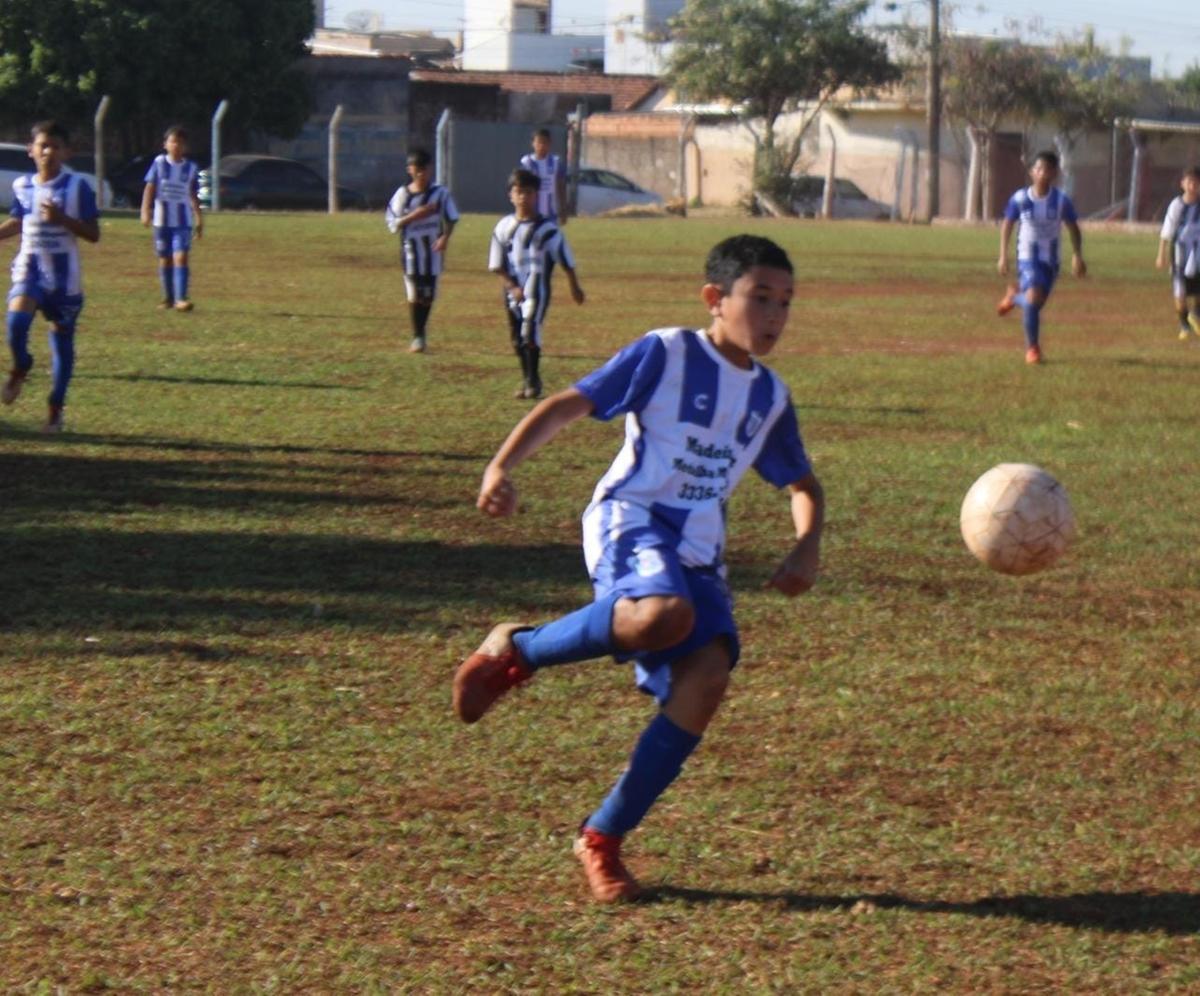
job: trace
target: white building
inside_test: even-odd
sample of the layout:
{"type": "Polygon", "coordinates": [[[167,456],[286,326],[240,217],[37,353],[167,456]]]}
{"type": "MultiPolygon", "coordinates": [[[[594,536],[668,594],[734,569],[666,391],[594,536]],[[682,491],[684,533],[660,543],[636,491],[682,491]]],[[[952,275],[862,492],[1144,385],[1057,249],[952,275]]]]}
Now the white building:
{"type": "Polygon", "coordinates": [[[460,66],[465,70],[561,72],[601,63],[605,39],[603,35],[552,34],[552,0],[465,0],[463,42],[460,66]]]}
{"type": "Polygon", "coordinates": [[[604,46],[604,72],[611,74],[661,75],[671,48],[668,35],[668,20],[683,9],[684,0],[607,0],[605,11],[606,32],[604,46]]]}

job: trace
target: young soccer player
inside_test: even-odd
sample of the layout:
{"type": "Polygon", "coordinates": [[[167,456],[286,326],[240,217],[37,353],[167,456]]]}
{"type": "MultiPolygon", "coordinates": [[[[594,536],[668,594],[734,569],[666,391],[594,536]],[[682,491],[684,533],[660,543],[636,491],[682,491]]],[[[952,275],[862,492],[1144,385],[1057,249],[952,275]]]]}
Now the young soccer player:
{"type": "Polygon", "coordinates": [[[573,299],[578,305],[584,302],[585,294],[578,281],[570,248],[557,225],[537,212],[538,178],[526,169],[516,169],[508,179],[508,193],[515,212],[500,220],[493,231],[489,254],[489,269],[500,276],[503,287],[512,343],[521,365],[523,382],[514,395],[518,398],[536,399],[541,397],[543,388],[540,372],[542,329],[551,294],[551,279],[555,265],[560,264],[566,274],[573,299]]]}
{"type": "Polygon", "coordinates": [[[34,362],[28,348],[29,331],[39,310],[52,325],[49,339],[52,358],[52,383],[44,432],[61,432],[64,428],[63,410],[75,360],[74,337],[83,299],[78,239],[99,242],[99,214],[94,193],[86,181],[63,167],[70,153],[67,129],[52,120],[33,125],[29,153],[37,172],[15,179],[10,217],[0,224],[0,239],[21,235],[20,246],[12,264],[6,323],[8,344],[13,358],[12,370],[0,391],[0,401],[9,406],[17,400],[34,362]]]}
{"type": "Polygon", "coordinates": [[[452,699],[459,718],[473,724],[508,690],[551,666],[612,655],[619,660],[634,659],[638,687],[657,698],[660,708],[634,748],[627,768],[603,802],[583,823],[574,845],[595,899],[605,902],[636,898],[640,889],[620,859],[619,846],[679,773],[719,707],[740,652],[723,563],[725,510],[730,493],[751,466],[771,484],[788,488],[796,540],[767,583],[790,597],[810,589],[817,576],[824,497],[803,446],[788,389],[778,376],[755,360],[769,353],[783,333],[793,293],[792,265],[782,249],[767,239],[743,234],[721,242],[709,253],[701,298],[712,319],[707,330],[665,328],[651,331],[574,385],[541,402],[514,428],[486,469],[477,505],[490,516],[511,516],[518,502],[511,474],[570,424],[588,415],[603,421],[625,414],[625,444],[600,482],[583,517],[583,545],[596,600],[578,611],[536,628],[517,623],[499,624],[455,673],[452,699]]]}
{"type": "Polygon", "coordinates": [[[400,234],[406,291],[414,335],[410,348],[410,352],[421,353],[427,349],[427,324],[437,290],[438,279],[443,267],[443,258],[459,214],[452,196],[446,188],[433,182],[431,155],[422,148],[409,152],[406,160],[409,183],[396,190],[386,208],[385,217],[389,231],[400,234]]]}
{"type": "Polygon", "coordinates": [[[164,152],[156,157],[145,174],[141,215],[142,225],[153,228],[155,249],[159,264],[159,274],[163,295],[159,308],[188,312],[194,307],[189,297],[189,255],[193,233],[198,240],[203,233],[203,220],[198,197],[198,167],[188,157],[188,134],[182,126],[169,127],[164,136],[164,152]]]}
{"type": "Polygon", "coordinates": [[[1166,269],[1170,253],[1173,295],[1179,324],[1178,338],[1185,342],[1200,331],[1200,316],[1197,312],[1197,299],[1200,295],[1200,167],[1193,166],[1184,170],[1180,182],[1182,194],[1174,198],[1168,207],[1162,227],[1156,265],[1157,269],[1166,269]]]}
{"type": "Polygon", "coordinates": [[[1007,204],[1000,234],[1000,252],[997,268],[1001,276],[1009,273],[1009,245],[1014,224],[1018,222],[1017,253],[1019,286],[1010,286],[997,306],[997,312],[1002,318],[1018,306],[1023,309],[1026,346],[1025,361],[1030,364],[1040,364],[1043,358],[1040,343],[1040,313],[1050,295],[1059,271],[1059,245],[1062,226],[1066,226],[1072,242],[1072,272],[1077,277],[1086,276],[1086,267],[1082,255],[1082,238],[1074,206],[1070,198],[1054,185],[1058,177],[1059,158],[1053,151],[1041,151],[1036,156],[1030,172],[1031,185],[1014,193],[1007,204]]]}
{"type": "Polygon", "coordinates": [[[565,208],[566,202],[566,167],[562,158],[551,152],[552,142],[550,131],[541,127],[532,135],[532,152],[523,156],[518,164],[520,168],[528,170],[538,177],[539,183],[537,210],[541,216],[562,225],[566,224],[565,208]]]}

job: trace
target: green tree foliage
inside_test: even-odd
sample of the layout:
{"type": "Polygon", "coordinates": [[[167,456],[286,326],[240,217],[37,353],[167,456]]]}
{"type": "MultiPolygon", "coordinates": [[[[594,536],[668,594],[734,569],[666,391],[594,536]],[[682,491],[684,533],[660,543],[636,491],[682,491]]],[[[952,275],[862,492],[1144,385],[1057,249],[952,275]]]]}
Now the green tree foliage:
{"type": "Polygon", "coordinates": [[[11,126],[49,115],[75,123],[89,123],[101,95],[112,97],[110,119],[128,153],[155,147],[163,126],[177,120],[197,125],[208,121],[221,98],[230,100],[228,123],[236,134],[256,130],[283,135],[295,134],[307,117],[311,96],[298,64],[315,23],[312,0],[207,0],[199,4],[182,0],[4,0],[0,5],[0,123],[11,126]]]}
{"type": "Polygon", "coordinates": [[[761,187],[769,175],[788,178],[799,160],[803,136],[822,108],[845,88],[867,89],[898,80],[900,71],[889,60],[885,43],[866,34],[860,23],[869,6],[868,0],[690,0],[670,24],[675,44],[667,69],[667,79],[685,99],[697,101],[727,100],[737,106],[744,122],[761,122],[762,133],[754,132],[761,156],[755,182],[761,187]],[[804,107],[805,112],[800,129],[785,143],[779,143],[775,128],[781,114],[804,107]]]}

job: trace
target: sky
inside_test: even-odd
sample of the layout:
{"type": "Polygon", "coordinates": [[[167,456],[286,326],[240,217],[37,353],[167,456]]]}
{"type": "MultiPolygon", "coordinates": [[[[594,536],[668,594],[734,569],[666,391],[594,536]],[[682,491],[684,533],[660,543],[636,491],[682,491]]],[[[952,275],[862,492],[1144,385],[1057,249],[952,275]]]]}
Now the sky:
{"type": "MultiPolygon", "coordinates": [[[[1151,57],[1153,76],[1178,75],[1200,59],[1200,6],[1192,0],[1053,0],[1038,3],[1027,0],[942,0],[943,19],[957,30],[974,34],[1010,36],[1009,24],[1018,23],[1025,38],[1037,40],[1029,26],[1039,24],[1041,33],[1070,35],[1087,26],[1093,27],[1098,42],[1119,53],[1127,40],[1129,55],[1151,57]]],[[[346,16],[356,11],[375,11],[381,16],[384,29],[428,29],[448,36],[462,28],[463,0],[326,0],[327,26],[344,26],[346,16]]],[[[605,0],[553,0],[553,31],[586,34],[604,34],[605,0]]],[[[922,22],[927,21],[928,0],[903,0],[887,5],[898,9],[889,13],[881,0],[876,0],[867,20],[880,24],[897,19],[901,11],[922,22]]]]}

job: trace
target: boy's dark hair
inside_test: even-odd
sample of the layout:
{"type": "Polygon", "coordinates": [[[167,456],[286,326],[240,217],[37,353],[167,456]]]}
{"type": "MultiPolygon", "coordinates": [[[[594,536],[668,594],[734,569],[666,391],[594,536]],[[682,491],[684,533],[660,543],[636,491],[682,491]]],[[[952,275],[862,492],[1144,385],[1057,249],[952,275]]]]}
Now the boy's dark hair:
{"type": "Polygon", "coordinates": [[[546,139],[547,141],[551,140],[551,133],[549,129],[545,127],[540,127],[533,132],[533,137],[546,139]]]}
{"type": "Polygon", "coordinates": [[[1060,162],[1058,154],[1051,150],[1041,150],[1034,157],[1033,163],[1042,162],[1056,170],[1060,167],[1060,162]]]}
{"type": "Polygon", "coordinates": [[[53,119],[48,119],[37,122],[33,125],[30,133],[31,141],[35,141],[40,134],[57,139],[64,145],[69,144],[69,133],[65,126],[53,119]]]}
{"type": "Polygon", "coordinates": [[[725,239],[714,247],[708,255],[705,268],[705,281],[721,288],[723,294],[729,293],[735,281],[753,267],[765,266],[784,270],[790,274],[794,272],[790,259],[782,248],[767,238],[751,235],[739,235],[725,239]]]}
{"type": "Polygon", "coordinates": [[[428,167],[432,162],[432,156],[428,151],[422,148],[417,148],[409,151],[406,158],[406,164],[421,168],[428,167]]]}
{"type": "Polygon", "coordinates": [[[1182,173],[1181,178],[1189,177],[1200,182],[1200,166],[1193,165],[1185,168],[1182,173]]]}
{"type": "Polygon", "coordinates": [[[509,176],[506,189],[510,191],[515,188],[529,190],[529,189],[536,190],[540,189],[540,181],[537,175],[530,171],[522,168],[518,168],[513,170],[509,176]]]}
{"type": "Polygon", "coordinates": [[[170,126],[165,130],[163,138],[164,142],[174,137],[177,137],[186,143],[190,139],[187,130],[183,125],[175,124],[170,126]]]}

